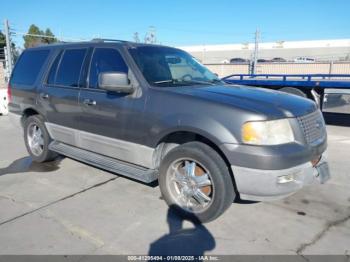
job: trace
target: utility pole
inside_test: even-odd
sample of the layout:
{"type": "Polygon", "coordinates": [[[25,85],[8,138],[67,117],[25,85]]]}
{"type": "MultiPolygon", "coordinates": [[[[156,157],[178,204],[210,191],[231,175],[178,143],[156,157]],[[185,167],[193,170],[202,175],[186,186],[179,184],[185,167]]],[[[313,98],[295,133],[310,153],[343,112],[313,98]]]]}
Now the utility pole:
{"type": "Polygon", "coordinates": [[[256,29],[255,36],[255,44],[253,60],[252,69],[252,74],[256,74],[257,65],[258,55],[258,50],[259,46],[258,48],[260,37],[260,33],[259,29],[256,29]]]}
{"type": "Polygon", "coordinates": [[[8,20],[6,19],[4,22],[4,30],[6,41],[6,48],[7,54],[6,65],[6,69],[8,76],[10,76],[12,71],[13,66],[12,51],[11,45],[10,32],[8,20]]]}

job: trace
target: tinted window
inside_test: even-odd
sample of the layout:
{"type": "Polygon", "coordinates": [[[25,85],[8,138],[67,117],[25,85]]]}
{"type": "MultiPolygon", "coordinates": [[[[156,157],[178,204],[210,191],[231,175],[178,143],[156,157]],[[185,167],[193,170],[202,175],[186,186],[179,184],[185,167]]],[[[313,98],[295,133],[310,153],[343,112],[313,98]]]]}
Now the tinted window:
{"type": "Polygon", "coordinates": [[[53,85],[55,83],[55,79],[58,65],[61,57],[62,56],[62,52],[59,52],[61,53],[57,56],[52,65],[47,79],[47,84],[49,84],[53,85]]]}
{"type": "Polygon", "coordinates": [[[92,57],[90,70],[89,83],[90,88],[98,88],[98,75],[103,72],[121,72],[128,73],[128,68],[123,59],[118,51],[114,49],[102,48],[97,48],[94,52],[92,57]]]}
{"type": "Polygon", "coordinates": [[[17,84],[30,85],[34,84],[34,83],[37,78],[39,73],[49,54],[49,50],[32,50],[28,51],[24,51],[19,60],[14,70],[11,81],[12,84],[17,84]]]}
{"type": "Polygon", "coordinates": [[[75,87],[79,86],[79,78],[81,69],[84,59],[86,51],[86,49],[72,49],[70,50],[66,50],[64,53],[59,66],[58,72],[57,72],[55,84],[57,85],[61,85],[66,86],[75,87]]]}

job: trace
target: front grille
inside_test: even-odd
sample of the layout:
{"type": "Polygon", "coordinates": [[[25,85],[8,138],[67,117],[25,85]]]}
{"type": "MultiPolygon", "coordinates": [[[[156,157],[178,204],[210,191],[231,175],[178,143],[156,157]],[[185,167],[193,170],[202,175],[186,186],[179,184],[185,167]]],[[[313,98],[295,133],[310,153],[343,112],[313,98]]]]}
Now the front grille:
{"type": "Polygon", "coordinates": [[[322,114],[320,110],[316,110],[316,111],[310,114],[302,116],[297,118],[302,130],[307,143],[312,144],[325,137],[326,136],[326,132],[325,123],[322,114]]]}

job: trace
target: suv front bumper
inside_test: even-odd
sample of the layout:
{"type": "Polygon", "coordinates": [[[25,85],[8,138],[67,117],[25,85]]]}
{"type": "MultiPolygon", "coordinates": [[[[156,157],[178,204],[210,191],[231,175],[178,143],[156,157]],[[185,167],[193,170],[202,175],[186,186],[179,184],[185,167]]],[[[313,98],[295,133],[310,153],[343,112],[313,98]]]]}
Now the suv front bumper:
{"type": "Polygon", "coordinates": [[[235,166],[231,166],[235,179],[237,189],[240,194],[241,199],[247,200],[258,201],[274,200],[283,198],[296,192],[306,185],[309,185],[317,181],[324,184],[330,177],[328,164],[324,153],[320,160],[314,168],[310,161],[290,168],[277,170],[267,170],[257,169],[235,166]]]}

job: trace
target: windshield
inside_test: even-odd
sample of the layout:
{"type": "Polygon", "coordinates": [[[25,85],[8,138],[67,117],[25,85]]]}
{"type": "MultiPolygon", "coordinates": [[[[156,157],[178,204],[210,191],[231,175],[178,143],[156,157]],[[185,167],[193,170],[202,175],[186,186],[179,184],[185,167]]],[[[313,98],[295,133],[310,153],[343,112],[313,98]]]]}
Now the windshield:
{"type": "Polygon", "coordinates": [[[155,86],[167,87],[174,86],[203,85],[212,85],[217,82],[221,82],[215,74],[211,72],[197,61],[197,60],[187,53],[181,50],[167,47],[151,46],[143,46],[139,47],[135,47],[128,49],[139,68],[150,85],[155,86]]]}

